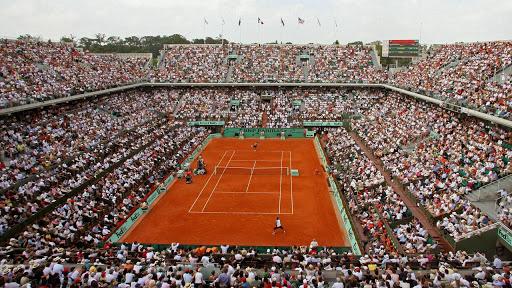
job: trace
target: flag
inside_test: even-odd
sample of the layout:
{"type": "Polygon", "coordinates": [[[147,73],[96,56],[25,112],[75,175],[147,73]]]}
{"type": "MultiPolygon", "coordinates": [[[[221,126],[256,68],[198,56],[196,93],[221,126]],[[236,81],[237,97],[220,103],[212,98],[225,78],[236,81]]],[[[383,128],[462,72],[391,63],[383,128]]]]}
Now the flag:
{"type": "Polygon", "coordinates": [[[281,17],[281,22],[282,26],[285,26],[285,24],[282,18],[281,17]]]}
{"type": "Polygon", "coordinates": [[[318,26],[321,26],[321,24],[318,17],[317,16],[317,20],[318,26]]]}
{"type": "Polygon", "coordinates": [[[299,16],[298,18],[298,24],[304,24],[305,20],[300,18],[299,16]]]}
{"type": "Polygon", "coordinates": [[[260,24],[264,24],[262,20],[258,17],[258,23],[260,24]]]}
{"type": "Polygon", "coordinates": [[[239,18],[238,26],[242,25],[241,24],[241,18],[239,18]]]}
{"type": "Polygon", "coordinates": [[[206,18],[204,18],[204,24],[208,25],[208,20],[207,22],[206,18]]]}

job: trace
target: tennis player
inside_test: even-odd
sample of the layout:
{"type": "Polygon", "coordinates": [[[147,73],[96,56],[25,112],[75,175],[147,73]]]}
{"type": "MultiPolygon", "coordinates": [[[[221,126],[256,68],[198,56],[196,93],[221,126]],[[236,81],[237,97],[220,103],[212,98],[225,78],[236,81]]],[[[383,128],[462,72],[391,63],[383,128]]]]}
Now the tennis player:
{"type": "Polygon", "coordinates": [[[255,152],[258,146],[258,142],[254,142],[256,143],[252,144],[252,147],[255,152]]]}
{"type": "Polygon", "coordinates": [[[274,236],[277,230],[282,230],[284,234],[285,233],[286,233],[284,228],[281,223],[281,221],[279,217],[280,216],[277,216],[275,222],[275,226],[272,233],[274,236]]]}

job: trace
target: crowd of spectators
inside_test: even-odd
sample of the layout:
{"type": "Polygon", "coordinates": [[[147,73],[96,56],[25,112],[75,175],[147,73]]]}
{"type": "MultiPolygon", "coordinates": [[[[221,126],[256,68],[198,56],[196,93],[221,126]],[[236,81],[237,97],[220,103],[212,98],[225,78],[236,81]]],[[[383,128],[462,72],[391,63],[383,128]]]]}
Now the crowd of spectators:
{"type": "Polygon", "coordinates": [[[3,194],[0,197],[2,205],[0,212],[0,232],[20,222],[84,183],[101,168],[106,169],[119,158],[116,153],[123,153],[133,143],[132,139],[142,139],[160,123],[166,121],[155,112],[168,113],[176,106],[176,96],[161,90],[150,92],[135,91],[80,104],[62,113],[50,116],[47,111],[45,121],[41,121],[39,113],[24,117],[3,119],[2,136],[2,145],[5,149],[2,163],[7,163],[1,172],[3,194]]]}
{"type": "Polygon", "coordinates": [[[343,128],[327,129],[327,142],[326,146],[330,161],[330,171],[337,179],[348,202],[352,214],[357,217],[368,239],[368,249],[373,253],[383,255],[387,252],[399,250],[408,253],[423,253],[434,250],[437,245],[420,223],[412,215],[409,209],[392,188],[386,185],[384,178],[382,174],[343,128]],[[390,238],[396,237],[397,244],[390,238]],[[397,226],[391,232],[391,226],[397,226]],[[403,247],[396,247],[398,243],[403,247]]]}
{"type": "Polygon", "coordinates": [[[473,107],[498,116],[506,118],[511,118],[511,96],[512,83],[509,76],[504,79],[491,79],[499,72],[512,64],[512,41],[487,42],[442,45],[431,48],[427,57],[404,71],[396,72],[391,79],[391,83],[414,90],[425,91],[439,97],[467,106],[473,107]]]}
{"type": "Polygon", "coordinates": [[[505,281],[508,271],[489,269],[483,276],[479,270],[461,276],[443,261],[462,266],[475,261],[483,271],[488,263],[480,254],[470,255],[462,253],[437,255],[438,245],[396,192],[386,182],[382,174],[344,128],[321,129],[329,161],[329,172],[335,177],[351,213],[363,232],[365,256],[355,259],[351,254],[332,251],[317,247],[270,251],[272,267],[250,267],[259,253],[249,249],[235,249],[223,259],[217,259],[214,253],[179,249],[175,244],[165,251],[157,251],[136,243],[127,246],[98,248],[127,216],[161,183],[180,168],[180,164],[210,132],[207,128],[186,126],[188,120],[224,120],[228,127],[302,127],[302,121],[336,121],[352,118],[352,127],[393,175],[437,221],[437,227],[456,241],[494,222],[463,198],[468,193],[509,173],[511,152],[506,145],[510,135],[506,131],[406,97],[396,93],[379,90],[319,88],[263,89],[241,88],[175,88],[171,89],[136,90],[8,117],[1,120],[0,140],[3,147],[0,204],[0,234],[5,232],[52,204],[57,203],[56,208],[25,228],[4,247],[0,247],[0,254],[7,260],[0,263],[1,280],[12,285],[35,281],[46,285],[85,286],[197,287],[209,284],[220,287],[327,287],[323,273],[336,270],[338,287],[411,285],[417,287],[474,281],[478,284],[505,281]],[[436,272],[421,272],[421,276],[408,266],[413,264],[422,269],[435,264],[436,272]],[[68,263],[78,263],[76,268],[68,263]]]}
{"type": "Polygon", "coordinates": [[[3,108],[74,95],[89,91],[99,90],[140,81],[147,78],[148,74],[147,65],[150,59],[143,57],[120,57],[113,55],[98,55],[81,51],[70,45],[59,43],[13,40],[0,39],[0,107],[3,108]]]}
{"type": "Polygon", "coordinates": [[[257,44],[253,45],[238,45],[234,51],[241,59],[234,64],[233,82],[304,82],[304,67],[306,63],[301,61],[299,58],[306,50],[308,46],[302,45],[262,45],[257,44]]]}
{"type": "Polygon", "coordinates": [[[53,255],[52,247],[97,247],[100,242],[105,241],[113,229],[129,215],[132,209],[138,207],[146,195],[162,182],[166,177],[180,168],[180,162],[207,136],[208,132],[205,128],[185,127],[180,121],[169,125],[163,123],[144,137],[133,139],[111,156],[111,164],[98,167],[96,174],[105,172],[104,176],[91,183],[77,194],[67,199],[53,211],[37,222],[27,227],[22,234],[22,238],[12,238],[9,242],[9,246],[25,248],[24,253],[35,257],[53,255]]]}
{"type": "Polygon", "coordinates": [[[225,121],[227,127],[241,127],[248,128],[257,127],[280,128],[301,127],[304,120],[341,121],[346,117],[359,115],[368,104],[368,100],[382,96],[382,91],[368,92],[363,90],[329,89],[324,88],[312,89],[295,88],[282,90],[272,89],[264,89],[258,90],[242,88],[229,90],[216,88],[179,89],[183,92],[173,92],[180,95],[179,113],[174,116],[178,119],[191,120],[200,120],[225,121]]]}
{"type": "Polygon", "coordinates": [[[309,78],[310,82],[353,82],[380,83],[387,81],[387,72],[375,67],[372,61],[371,48],[358,45],[350,46],[328,45],[317,45],[311,52],[313,58],[311,67],[309,73],[309,78]]]}
{"type": "Polygon", "coordinates": [[[166,48],[159,68],[151,73],[151,78],[156,81],[185,82],[340,82],[362,82],[381,83],[387,81],[387,73],[381,69],[375,68],[372,60],[370,48],[362,46],[322,45],[301,45],[253,44],[243,45],[231,43],[222,45],[177,45],[166,48]]]}
{"type": "Polygon", "coordinates": [[[420,102],[395,93],[390,93],[386,97],[376,100],[366,112],[360,121],[355,121],[354,126],[360,135],[377,156],[383,160],[385,166],[417,199],[434,217],[448,217],[451,225],[460,225],[464,227],[447,230],[452,237],[459,238],[462,234],[480,229],[491,222],[488,217],[482,214],[467,201],[463,199],[465,195],[486,184],[510,173],[509,159],[512,153],[505,145],[509,134],[500,128],[486,125],[473,119],[461,117],[438,107],[420,102]],[[476,217],[475,221],[471,221],[470,217],[476,217]]]}
{"type": "Polygon", "coordinates": [[[228,69],[228,62],[227,58],[230,45],[174,45],[164,50],[165,54],[157,70],[152,72],[152,77],[158,81],[163,82],[225,82],[228,69]]]}
{"type": "Polygon", "coordinates": [[[10,287],[28,287],[28,285],[50,287],[240,287],[312,287],[316,288],[329,287],[443,287],[447,285],[454,287],[478,287],[482,285],[505,286],[510,276],[510,270],[497,256],[491,264],[482,254],[468,255],[463,252],[424,256],[408,256],[388,255],[381,259],[367,255],[358,259],[350,253],[337,253],[331,250],[320,248],[299,247],[287,249],[275,249],[262,255],[252,248],[247,249],[227,246],[189,250],[182,248],[179,243],[173,243],[168,249],[161,251],[135,243],[99,250],[84,249],[79,252],[63,249],[55,249],[54,255],[43,260],[33,261],[28,264],[16,263],[12,264],[0,263],[1,274],[0,284],[10,287]],[[419,270],[427,267],[434,268],[430,270],[419,270]],[[70,261],[77,265],[69,265],[70,261]]]}

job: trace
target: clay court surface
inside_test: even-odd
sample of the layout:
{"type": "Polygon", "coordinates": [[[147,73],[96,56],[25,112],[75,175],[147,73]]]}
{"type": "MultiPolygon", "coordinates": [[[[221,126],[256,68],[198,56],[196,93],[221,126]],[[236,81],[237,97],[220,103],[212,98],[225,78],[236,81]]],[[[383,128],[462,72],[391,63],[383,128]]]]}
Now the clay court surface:
{"type": "MultiPolygon", "coordinates": [[[[167,244],[174,242],[192,245],[218,245],[222,244],[252,246],[280,246],[307,245],[314,237],[323,246],[345,247],[350,246],[336,214],[329,192],[326,179],[311,139],[269,139],[263,140],[247,139],[219,138],[211,141],[202,153],[208,169],[208,175],[194,176],[192,184],[186,184],[183,178],[176,180],[169,189],[134,226],[121,240],[127,242],[137,241],[142,243],[167,244]],[[272,233],[276,216],[280,216],[287,233],[278,232],[274,237],[272,233]],[[298,169],[301,176],[291,177],[291,169],[298,169]],[[259,142],[256,151],[251,148],[254,142],[259,142]],[[322,171],[319,176],[316,171],[322,171]]],[[[196,167],[195,161],[191,167],[196,167]]]]}

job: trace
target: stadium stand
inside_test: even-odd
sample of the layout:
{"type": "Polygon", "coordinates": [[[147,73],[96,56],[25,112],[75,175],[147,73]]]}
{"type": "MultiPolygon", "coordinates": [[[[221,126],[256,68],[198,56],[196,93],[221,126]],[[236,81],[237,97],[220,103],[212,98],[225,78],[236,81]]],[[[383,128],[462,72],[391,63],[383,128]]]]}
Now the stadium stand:
{"type": "Polygon", "coordinates": [[[497,72],[507,69],[512,63],[512,42],[507,41],[442,45],[436,48],[431,48],[428,57],[404,71],[395,73],[391,79],[391,83],[414,90],[429,93],[434,96],[448,99],[459,104],[479,109],[484,112],[510,119],[510,99],[512,83],[509,76],[499,83],[491,79],[497,72]]]}
{"type": "Polygon", "coordinates": [[[80,51],[72,46],[59,43],[28,41],[16,41],[3,39],[0,43],[0,104],[2,108],[74,95],[82,92],[98,90],[140,81],[147,78],[148,71],[145,67],[149,60],[147,57],[117,57],[113,55],[97,55],[80,51]]]}
{"type": "MultiPolygon", "coordinates": [[[[510,175],[510,132],[504,128],[381,88],[297,87],[173,87],[135,89],[7,116],[0,119],[0,141],[3,148],[0,157],[0,234],[4,242],[0,247],[0,286],[9,287],[247,287],[455,287],[510,286],[510,268],[500,257],[474,249],[461,249],[458,244],[467,239],[474,239],[499,225],[510,227],[512,197],[501,190],[496,218],[491,218],[466,199],[466,195],[487,184],[510,175]],[[305,121],[343,121],[343,127],[312,127],[327,155],[327,174],[333,177],[347,208],[362,255],[321,246],[313,240],[309,247],[252,248],[246,247],[188,247],[176,243],[166,246],[108,242],[109,236],[171,175],[175,175],[192,152],[216,128],[186,125],[192,121],[224,121],[226,127],[304,128],[305,121]]],[[[166,47],[158,68],[149,70],[146,58],[90,54],[64,44],[2,40],[0,47],[0,87],[2,108],[150,79],[156,82],[278,82],[347,82],[386,83],[388,74],[372,65],[371,48],[360,46],[322,45],[173,45],[166,47]]],[[[488,80],[498,70],[511,64],[510,42],[443,45],[432,51],[427,58],[403,72],[398,72],[389,79],[392,84],[434,94],[507,118],[511,83],[509,77],[500,83],[488,80]]]]}
{"type": "Polygon", "coordinates": [[[374,68],[370,54],[371,48],[359,46],[327,45],[294,45],[258,44],[250,45],[226,44],[224,45],[168,45],[164,51],[165,55],[159,69],[153,75],[154,81],[187,82],[225,82],[229,77],[234,82],[370,82],[375,83],[386,82],[387,74],[381,70],[374,68]],[[229,66],[233,67],[233,75],[227,77],[229,66]],[[233,55],[236,59],[230,60],[228,55],[233,55]]]}

